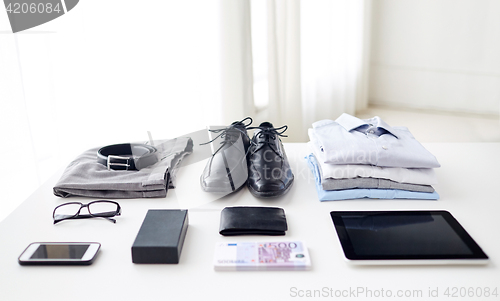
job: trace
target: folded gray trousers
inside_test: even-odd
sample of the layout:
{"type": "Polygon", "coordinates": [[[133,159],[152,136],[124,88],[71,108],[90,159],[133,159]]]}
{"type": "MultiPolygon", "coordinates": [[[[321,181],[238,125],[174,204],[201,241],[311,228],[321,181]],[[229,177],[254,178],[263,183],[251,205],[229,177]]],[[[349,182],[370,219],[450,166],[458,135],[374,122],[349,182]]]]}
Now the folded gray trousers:
{"type": "Polygon", "coordinates": [[[106,166],[97,162],[97,152],[101,147],[92,148],[84,152],[68,165],[60,179],[53,189],[54,194],[59,197],[81,196],[85,197],[115,199],[118,198],[143,198],[166,197],[168,188],[175,188],[175,175],[180,162],[187,155],[192,153],[193,149],[193,140],[187,136],[173,139],[156,141],[154,146],[157,150],[158,162],[155,164],[139,170],[108,170],[106,166]]]}

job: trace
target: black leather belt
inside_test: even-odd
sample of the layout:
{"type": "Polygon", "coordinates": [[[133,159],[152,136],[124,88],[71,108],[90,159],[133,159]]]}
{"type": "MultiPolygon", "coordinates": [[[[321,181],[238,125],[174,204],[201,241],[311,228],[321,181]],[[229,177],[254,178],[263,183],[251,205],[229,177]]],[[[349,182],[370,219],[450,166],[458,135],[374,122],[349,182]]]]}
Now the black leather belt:
{"type": "Polygon", "coordinates": [[[97,162],[105,165],[108,169],[119,170],[139,170],[156,163],[158,159],[156,155],[157,149],[153,146],[142,144],[137,144],[125,143],[123,144],[118,144],[106,146],[98,150],[97,155],[97,162]]]}

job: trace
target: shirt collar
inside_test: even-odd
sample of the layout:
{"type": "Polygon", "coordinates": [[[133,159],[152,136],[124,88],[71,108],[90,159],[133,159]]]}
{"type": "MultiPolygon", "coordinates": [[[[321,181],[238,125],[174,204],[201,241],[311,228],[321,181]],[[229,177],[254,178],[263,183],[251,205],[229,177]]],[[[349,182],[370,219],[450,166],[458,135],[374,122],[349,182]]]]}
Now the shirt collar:
{"type": "Polygon", "coordinates": [[[392,127],[391,127],[380,118],[381,117],[376,116],[372,118],[368,119],[360,119],[348,114],[344,113],[336,119],[336,122],[346,130],[350,131],[359,127],[363,125],[372,125],[377,127],[382,128],[389,132],[397,138],[399,138],[397,134],[392,127]]]}

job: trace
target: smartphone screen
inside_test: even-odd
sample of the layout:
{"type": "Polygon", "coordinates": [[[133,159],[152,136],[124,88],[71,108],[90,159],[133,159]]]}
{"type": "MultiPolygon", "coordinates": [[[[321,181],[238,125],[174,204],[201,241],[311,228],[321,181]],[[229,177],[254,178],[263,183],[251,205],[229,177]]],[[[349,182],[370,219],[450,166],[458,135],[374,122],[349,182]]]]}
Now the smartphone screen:
{"type": "Polygon", "coordinates": [[[52,245],[41,245],[38,247],[30,258],[33,259],[81,259],[86,252],[90,245],[52,245]]]}

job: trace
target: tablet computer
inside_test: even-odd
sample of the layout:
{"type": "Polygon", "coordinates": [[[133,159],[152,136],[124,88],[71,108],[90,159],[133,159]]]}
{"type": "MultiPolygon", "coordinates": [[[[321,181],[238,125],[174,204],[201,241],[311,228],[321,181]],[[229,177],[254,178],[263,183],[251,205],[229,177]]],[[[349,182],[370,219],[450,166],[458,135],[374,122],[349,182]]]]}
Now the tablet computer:
{"type": "Polygon", "coordinates": [[[331,211],[331,216],[346,258],[351,264],[372,265],[399,264],[484,264],[488,262],[488,257],[479,246],[451,214],[446,211],[331,211]]]}

